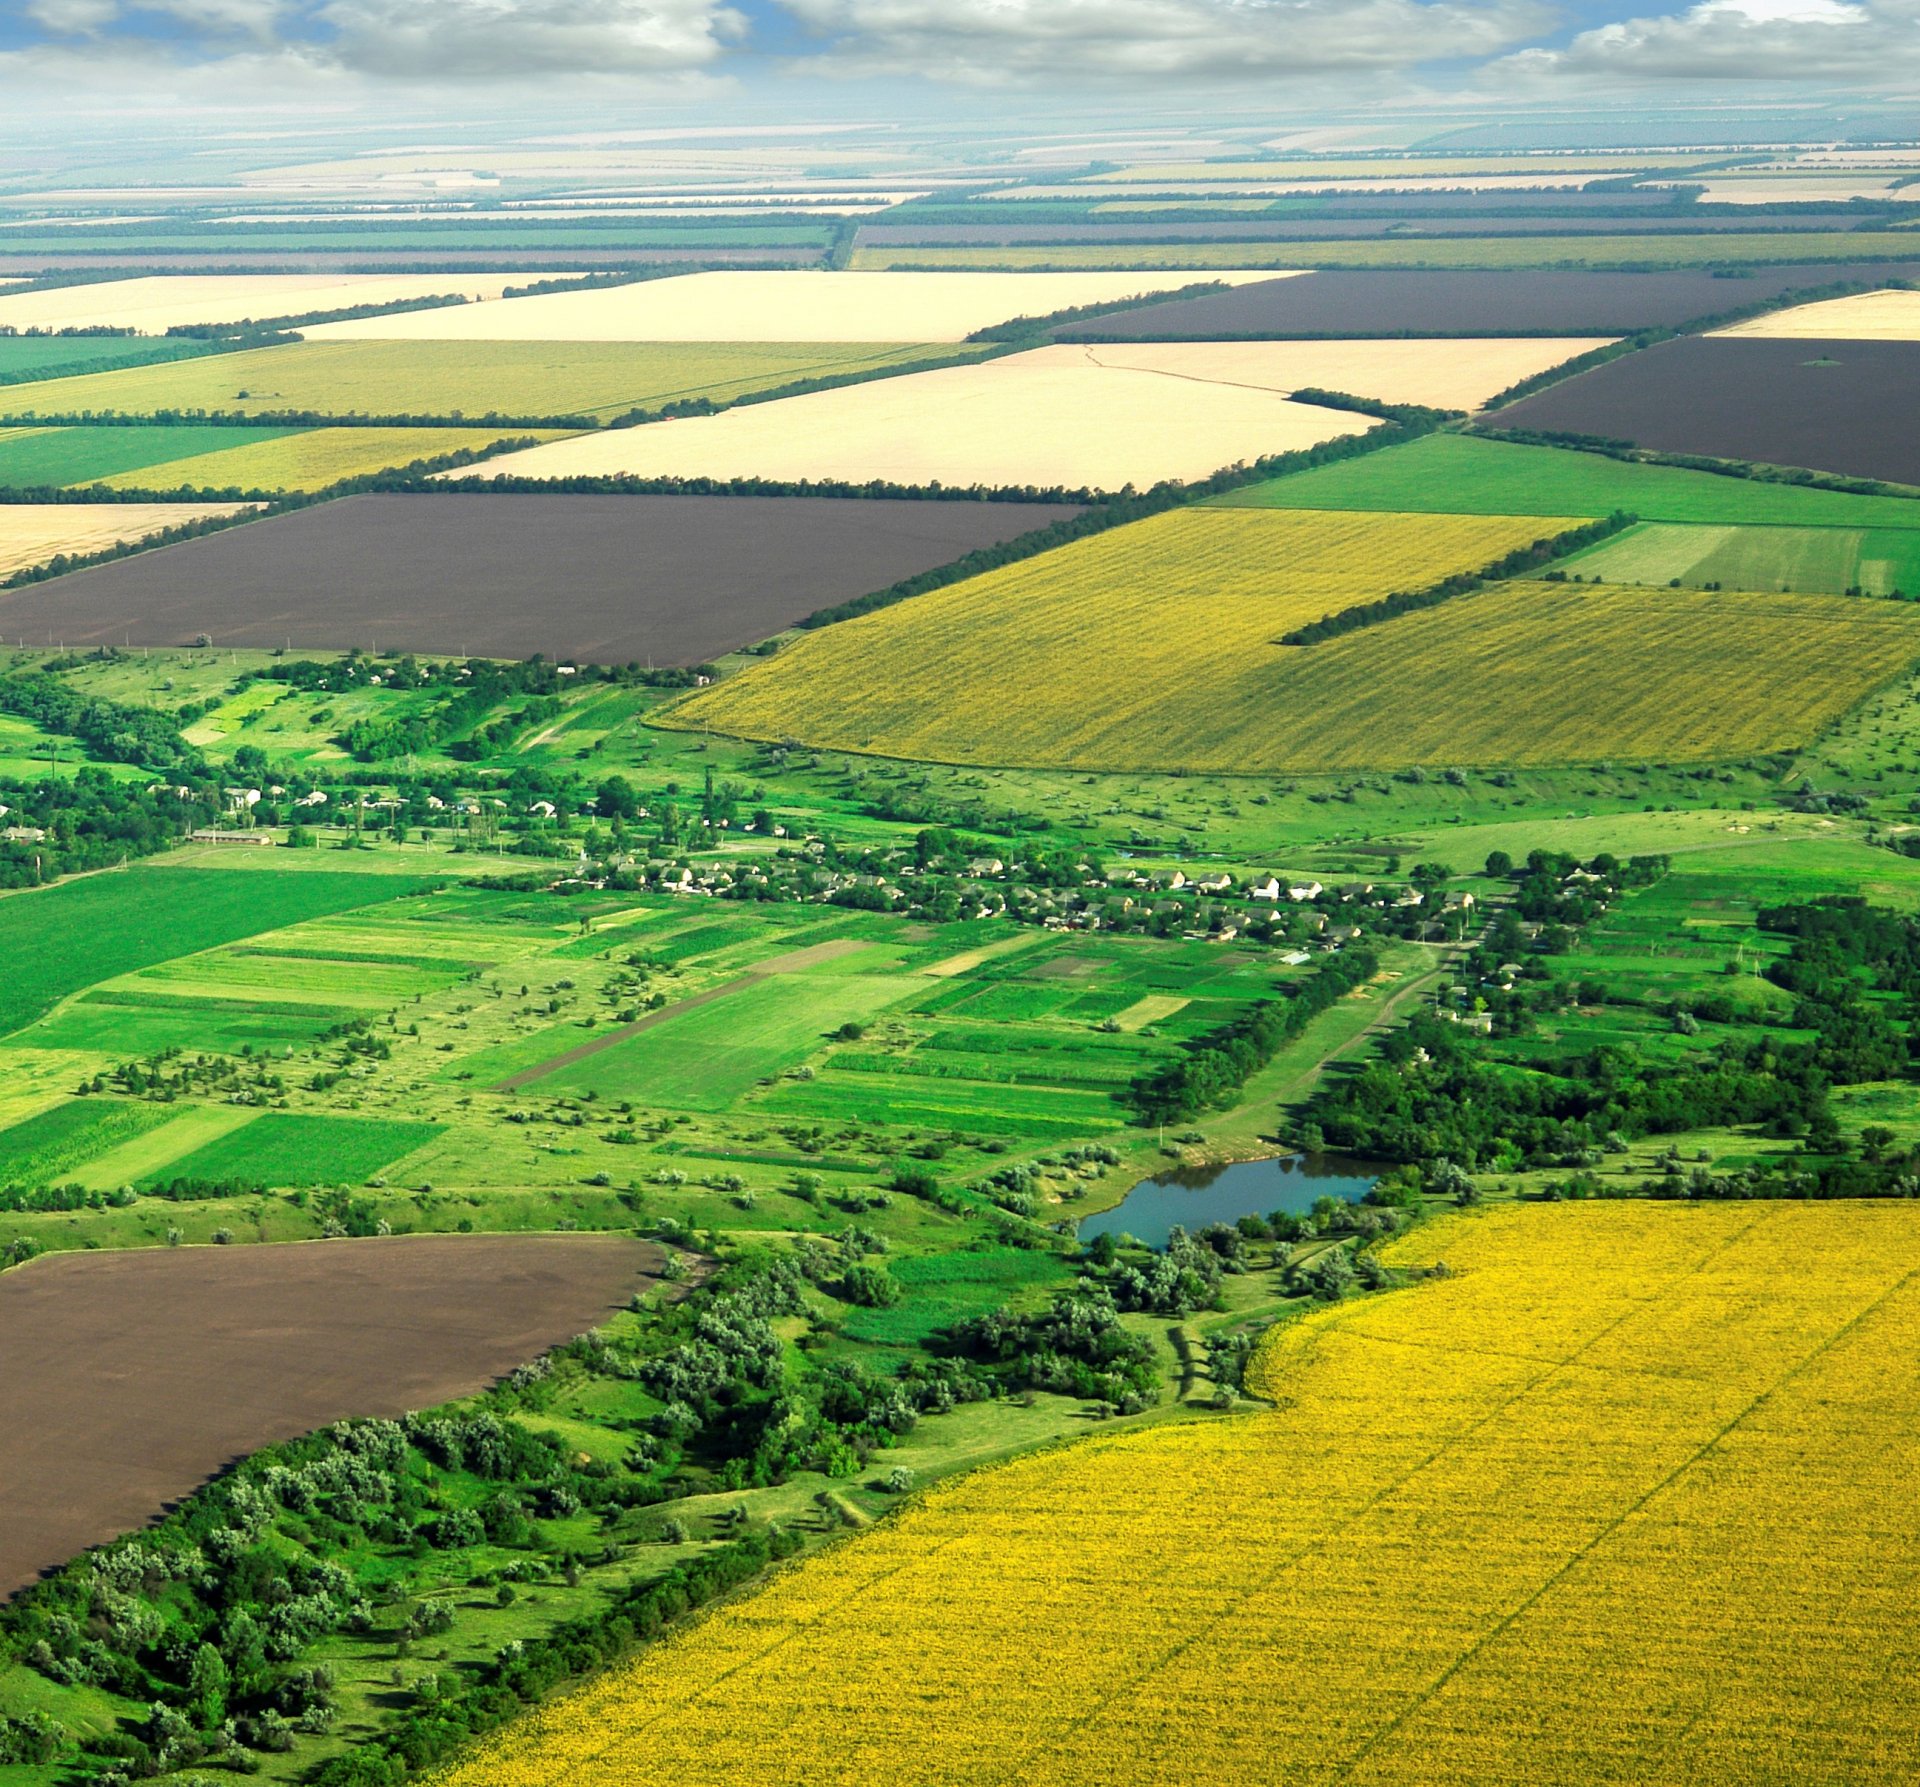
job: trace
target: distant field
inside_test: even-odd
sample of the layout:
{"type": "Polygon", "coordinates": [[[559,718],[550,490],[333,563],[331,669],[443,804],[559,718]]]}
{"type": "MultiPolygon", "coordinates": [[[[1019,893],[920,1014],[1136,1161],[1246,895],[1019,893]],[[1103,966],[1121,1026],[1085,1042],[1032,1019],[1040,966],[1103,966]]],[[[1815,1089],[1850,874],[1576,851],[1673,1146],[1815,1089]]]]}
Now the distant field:
{"type": "Polygon", "coordinates": [[[883,368],[887,365],[956,353],[952,347],[862,343],[833,344],[478,341],[313,341],[307,343],[0,389],[0,416],[62,415],[95,412],[141,415],[164,409],[254,415],[299,411],[334,417],[412,415],[447,417],[612,415],[699,399],[722,402],[774,386],[883,368]]]}
{"type": "Polygon", "coordinates": [[[1599,436],[1664,451],[1811,469],[1920,486],[1920,437],[1911,424],[1920,399],[1920,341],[1823,341],[1742,337],[1681,337],[1616,359],[1503,408],[1488,426],[1599,436]]]}
{"type": "Polygon", "coordinates": [[[1278,156],[1270,159],[1145,163],[1086,176],[1084,184],[1093,187],[1188,181],[1199,184],[1227,181],[1312,178],[1339,181],[1361,181],[1411,177],[1536,176],[1557,175],[1584,180],[1608,174],[1658,171],[1695,162],[1700,157],[1666,153],[1626,154],[1611,152],[1552,155],[1482,155],[1441,153],[1425,155],[1315,159],[1278,156]]]}
{"type": "MultiPolygon", "coordinates": [[[[1433,582],[1570,526],[1567,521],[1197,509],[1169,512],[815,633],[768,661],[674,705],[665,723],[947,762],[1093,768],[1260,770],[1292,763],[1316,729],[1316,715],[1287,694],[1294,666],[1354,641],[1302,651],[1274,643],[1282,632],[1354,602],[1433,582]]],[[[1401,719],[1364,738],[1374,751],[1397,751],[1401,719]]]]}
{"type": "MultiPolygon", "coordinates": [[[[139,488],[154,484],[148,469],[197,456],[237,450],[280,439],[292,431],[284,428],[129,426],[0,429],[0,488],[33,489],[113,483],[139,488]]],[[[168,476],[160,482],[170,489],[182,481],[168,476]]]]}
{"type": "MultiPolygon", "coordinates": [[[[218,447],[218,437],[254,432],[222,427],[184,432],[215,438],[215,449],[100,480],[109,488],[171,490],[185,489],[311,492],[344,480],[490,446],[504,436],[501,428],[428,427],[424,428],[343,426],[275,434],[253,444],[218,447]]],[[[551,431],[513,428],[510,438],[555,439],[551,431]]]]}
{"type": "MultiPolygon", "coordinates": [[[[1127,368],[1103,366],[1101,349],[1050,347],[982,363],[893,378],[696,417],[586,436],[490,461],[470,476],[544,478],[592,475],[751,477],[1079,489],[1201,478],[1238,461],[1299,449],[1376,425],[1371,417],[1288,402],[1283,389],[1294,381],[1281,363],[1297,349],[1257,345],[1213,350],[1215,370],[1191,376],[1153,372],[1145,364],[1163,350],[1131,346],[1114,351],[1138,362],[1127,368]],[[1275,370],[1248,372],[1264,351],[1275,370]]],[[[1520,343],[1515,359],[1550,365],[1560,344],[1520,343]]],[[[1450,376],[1428,355],[1429,376],[1450,376]]]]}
{"type": "Polygon", "coordinates": [[[1114,301],[1192,283],[1174,276],[1109,272],[972,276],[952,273],[886,275],[808,270],[707,272],[590,291],[534,296],[485,307],[465,307],[320,325],[302,332],[309,341],[357,339],[584,342],[954,342],[993,324],[1087,304],[1114,301]]]}
{"type": "MultiPolygon", "coordinates": [[[[349,497],[35,586],[0,599],[0,634],[39,638],[52,628],[68,643],[188,644],[205,632],[224,645],[344,650],[353,646],[518,657],[537,652],[597,662],[699,663],[777,633],[818,609],[855,598],[1080,512],[1071,505],[862,499],[496,494],[452,491],[434,495],[349,497]]],[[[405,430],[334,431],[390,437],[405,430]]],[[[21,510],[0,507],[0,529],[21,510]]]]}
{"type": "Polygon", "coordinates": [[[215,351],[214,344],[188,338],[17,336],[0,336],[0,381],[10,384],[16,381],[44,379],[56,373],[91,373],[111,368],[190,358],[215,351]]]}
{"type": "Polygon", "coordinates": [[[1722,336],[1780,339],[1920,341],[1920,291],[1890,290],[1851,296],[1804,305],[1738,324],[1715,333],[1722,336]]]}
{"type": "Polygon", "coordinates": [[[172,1114],[162,1105],[104,1099],[66,1101],[0,1132],[0,1185],[40,1186],[68,1179],[89,1160],[168,1122],[172,1114]]]}
{"type": "Polygon", "coordinates": [[[1328,610],[1480,564],[1565,522],[1293,513],[1294,528],[1210,531],[1210,516],[1259,514],[1221,509],[1164,516],[835,627],[671,708],[663,722],[910,759],[1068,769],[1282,773],[1410,766],[1565,764],[1619,757],[1703,759],[1796,745],[1920,655],[1920,609],[1859,599],[1513,583],[1306,648],[1278,646],[1279,634],[1328,610]]]}
{"type": "Polygon", "coordinates": [[[161,1248],[43,1259],[0,1278],[0,1423],[35,1440],[0,1451],[0,1501],[10,1513],[0,1532],[0,1596],[22,1586],[41,1570],[143,1525],[238,1456],[349,1416],[398,1415],[470,1392],[608,1316],[644,1285],[660,1254],[646,1244],[607,1236],[408,1236],[276,1246],[161,1248]]]}
{"type": "MultiPolygon", "coordinates": [[[[83,555],[123,542],[137,541],[195,519],[236,513],[244,504],[187,502],[179,503],[74,504],[0,504],[0,576],[45,563],[61,555],[83,555]]],[[[0,596],[0,637],[21,636],[28,630],[23,611],[14,608],[14,596],[0,596]]]]}
{"type": "MultiPolygon", "coordinates": [[[[1061,330],[1059,339],[1202,340],[1252,336],[1347,337],[1415,335],[1492,336],[1507,334],[1614,335],[1721,314],[1791,291],[1884,271],[1838,266],[1756,268],[1748,277],[1728,279],[1703,269],[1654,272],[1535,270],[1500,272],[1322,271],[1091,319],[1061,330]]],[[[1884,270],[1910,278],[1920,265],[1884,270]]],[[[1765,332],[1759,325],[1741,325],[1742,331],[1765,332]]]]}
{"type": "Polygon", "coordinates": [[[174,327],[256,321],[441,295],[492,298],[507,286],[528,283],[534,273],[450,273],[429,274],[305,274],[165,275],[112,280],[0,296],[0,327],[55,329],[114,328],[159,335],[174,327]]]}
{"type": "Polygon", "coordinates": [[[1429,1224],[1384,1249],[1390,1265],[1452,1271],[1388,1295],[1352,1300],[1270,1329],[1249,1375],[1268,1408],[1225,1422],[1185,1421],[1051,1449],[952,1481],[506,1727],[443,1774],[446,1787],[619,1787],[645,1775],[702,1787],[780,1780],[813,1786],[1168,1783],[1261,1787],[1280,1781],[1426,1787],[1627,1783],[1904,1787],[1913,1777],[1914,1717],[1880,1665],[1912,1653],[1911,1605],[1897,1568],[1920,1544],[1910,1478],[1920,1224],[1910,1203],[1667,1205],[1638,1202],[1516,1207],[1429,1224]]]}
{"type": "Polygon", "coordinates": [[[1599,268],[1684,267],[1715,263],[1886,261],[1914,254],[1914,238],[1898,231],[1856,231],[1681,235],[1577,235],[1518,237],[1400,237],[1395,239],[1231,242],[1217,241],[1167,245],[1083,244],[963,248],[900,246],[856,250],[854,269],[1250,269],[1269,267],[1599,268]]]}
{"type": "Polygon", "coordinates": [[[1216,506],[1600,516],[1622,509],[1647,521],[1920,530],[1920,499],[1849,494],[1618,460],[1603,455],[1518,444],[1480,435],[1437,434],[1360,458],[1235,491],[1210,501],[1216,506]]]}
{"type": "Polygon", "coordinates": [[[1710,526],[1646,523],[1566,561],[1567,570],[1610,583],[1670,583],[1699,587],[1712,583],[1724,589],[1840,593],[1857,588],[1871,595],[1920,592],[1920,530],[1710,526]]]}

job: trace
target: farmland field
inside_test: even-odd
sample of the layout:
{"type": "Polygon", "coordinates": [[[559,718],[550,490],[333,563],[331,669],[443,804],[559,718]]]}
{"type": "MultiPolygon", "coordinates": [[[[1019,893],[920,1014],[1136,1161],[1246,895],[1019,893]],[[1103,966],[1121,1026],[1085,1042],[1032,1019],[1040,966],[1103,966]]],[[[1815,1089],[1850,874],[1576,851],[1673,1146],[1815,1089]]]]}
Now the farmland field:
{"type": "Polygon", "coordinates": [[[237,451],[282,438],[292,431],[282,428],[83,426],[79,427],[0,429],[0,488],[33,489],[101,484],[135,488],[166,487],[205,481],[174,476],[172,463],[198,456],[237,451]]]}
{"type": "Polygon", "coordinates": [[[892,364],[955,355],[956,347],[888,344],[561,342],[317,341],[95,375],[0,388],[0,415],[147,414],[159,409],[252,415],[303,412],[335,417],[405,415],[479,418],[494,413],[516,417],[609,416],[701,399],[718,403],[787,383],[870,372],[892,364]]]}
{"type": "Polygon", "coordinates": [[[159,1183],[181,1180],[276,1189],[356,1183],[432,1141],[443,1131],[440,1125],[275,1112],[267,1112],[203,1147],[174,1160],[151,1177],[159,1183]]]}
{"type": "Polygon", "coordinates": [[[1618,509],[1657,522],[1920,530],[1920,501],[1894,496],[1862,495],[1732,477],[1654,464],[1636,464],[1593,453],[1512,443],[1490,436],[1448,433],[1429,436],[1345,463],[1321,467],[1210,499],[1217,506],[1472,513],[1604,516],[1618,509]]]}
{"type": "Polygon", "coordinates": [[[557,478],[608,475],[837,480],[1077,490],[1200,478],[1237,461],[1299,449],[1375,426],[1371,417],[1291,402],[1275,388],[1104,368],[1086,349],[1051,347],[970,366],[931,371],[631,429],[607,431],[501,457],[460,477],[557,478]]]}
{"type": "Polygon", "coordinates": [[[1566,560],[1568,572],[1610,583],[1677,583],[1695,588],[1710,584],[1729,589],[1840,593],[1857,589],[1873,595],[1920,591],[1920,530],[1712,526],[1647,523],[1566,560]]]}
{"type": "Polygon", "coordinates": [[[1742,337],[1680,338],[1619,358],[1500,410],[1490,426],[1600,436],[1662,451],[1774,464],[1920,486],[1920,444],[1909,425],[1920,390],[1920,340],[1819,341],[1742,337]]]}
{"type": "MultiPolygon", "coordinates": [[[[1700,269],[1659,272],[1524,270],[1505,272],[1322,271],[1088,320],[1061,330],[1061,339],[1232,339],[1242,337],[1474,336],[1512,334],[1590,335],[1623,333],[1656,326],[1674,326],[1838,279],[1864,277],[1864,272],[1839,265],[1762,269],[1746,279],[1727,280],[1700,269]]],[[[1765,323],[1743,325],[1739,332],[1766,332],[1765,323]]]]}
{"type": "Polygon", "coordinates": [[[1314,646],[1281,647],[1277,635],[1322,613],[1488,561],[1554,524],[1453,518],[1442,527],[1400,515],[1357,526],[1335,515],[1296,511],[1297,528],[1209,533],[1205,511],[1142,523],[1132,539],[1114,533],[830,629],[672,709],[667,722],[888,755],[958,763],[1115,770],[1208,770],[1248,774],[1341,769],[1575,763],[1626,755],[1699,759],[1797,745],[1920,655],[1920,616],[1902,605],[1847,599],[1511,583],[1314,646]],[[1206,700],[1170,699],[1160,667],[1177,663],[1206,700]],[[1187,594],[1173,595],[1175,571],[1157,560],[1158,548],[1184,567],[1187,594]],[[1285,553],[1279,588],[1269,564],[1285,553]]]}
{"type": "Polygon", "coordinates": [[[393,881],[346,872],[275,876],[266,882],[239,872],[135,867],[124,872],[0,898],[0,951],[13,966],[0,993],[0,1035],[15,1032],[66,997],[101,980],[314,917],[390,899],[426,882],[393,881]]]}
{"type": "Polygon", "coordinates": [[[31,382],[56,374],[85,373],[191,357],[214,351],[213,344],[182,338],[171,339],[120,336],[87,338],[18,336],[0,336],[0,383],[31,382]]]}
{"type": "Polygon", "coordinates": [[[161,334],[174,327],[239,323],[443,295],[492,298],[507,286],[527,283],[529,274],[444,273],[347,275],[329,273],[139,277],[13,294],[0,293],[0,326],[62,330],[102,328],[161,334]]]}
{"type": "Polygon", "coordinates": [[[353,497],[59,579],[0,601],[0,631],[33,635],[54,625],[71,642],[189,643],[203,632],[228,645],[346,648],[377,644],[421,651],[523,656],[536,651],[599,662],[697,663],[775,633],[809,614],[1079,512],[1068,505],[858,499],[523,495],[449,491],[440,495],[353,497]]]}
{"type": "Polygon", "coordinates": [[[1272,1412],[1086,1442],[938,1488],[902,1517],[811,1562],[493,1739],[448,1777],[451,1787],[598,1787],[644,1768],[714,1786],[772,1774],[809,1781],[1044,1782],[1324,1779],[1411,1783],[1778,1780],[1889,1787],[1910,1778],[1920,1747],[1910,1707],[1859,1660],[1907,1652],[1905,1595],[1885,1564],[1920,1542],[1904,1481],[1904,1434],[1915,1418],[1915,1215],[1902,1205],[1595,1206],[1514,1209],[1438,1223],[1388,1250],[1409,1268],[1445,1259],[1451,1276],[1276,1329],[1253,1370],[1272,1412]],[[914,1657],[916,1705],[903,1713],[881,1689],[904,1654],[914,1657]]]}
{"type": "MultiPolygon", "coordinates": [[[[485,307],[469,306],[324,324],[302,331],[310,342],[348,339],[581,342],[959,342],[975,331],[1011,320],[1093,303],[1114,302],[1194,282],[1174,275],[1121,272],[1012,274],[914,273],[881,275],[808,271],[719,271],[584,292],[539,295],[485,307]]],[[[1235,280],[1232,270],[1207,276],[1235,280]]]]}
{"type": "Polygon", "coordinates": [[[1715,333],[1722,336],[1782,339],[1920,341],[1920,291],[1888,290],[1813,303],[1750,320],[1715,333]]]}
{"type": "MultiPolygon", "coordinates": [[[[45,563],[60,555],[84,555],[121,543],[136,541],[201,518],[234,514],[245,505],[227,503],[181,502],[171,503],[73,504],[0,504],[0,576],[45,563]]],[[[0,637],[14,630],[9,607],[0,599],[0,637]]]]}
{"type": "Polygon", "coordinates": [[[1542,519],[1452,518],[1204,509],[1171,512],[816,633],[768,661],[671,709],[669,723],[942,761],[1120,767],[1262,769],[1290,760],[1311,717],[1281,695],[1299,652],[1275,644],[1279,634],[1353,603],[1478,567],[1571,524],[1542,519]],[[1182,700],[1164,681],[1172,665],[1205,700],[1182,700]]]}
{"type": "Polygon", "coordinates": [[[892,246],[857,249],[851,263],[856,270],[916,269],[939,270],[1196,270],[1199,277],[1212,277],[1216,269],[1425,268],[1461,270],[1690,268],[1706,262],[1778,266],[1797,261],[1825,267],[1843,261],[1884,264],[1914,253],[1912,238],[1896,230],[1857,229],[1849,231],[1792,231],[1705,235],[1413,236],[1389,239],[1268,242],[1192,242],[1175,245],[1085,244],[949,247],[892,246]]]}
{"type": "Polygon", "coordinates": [[[199,1248],[46,1260],[0,1279],[0,1346],[10,1363],[0,1390],[0,1419],[29,1442],[9,1447],[1,1460],[0,1592],[10,1591],[84,1547],[137,1527],[236,1455],[350,1415],[399,1414],[476,1388],[625,1303],[659,1255],[645,1244],[606,1236],[372,1238],[288,1247],[199,1248]]]}
{"type": "MultiPolygon", "coordinates": [[[[109,488],[138,490],[150,488],[312,492],[348,479],[465,452],[478,452],[504,438],[500,428],[429,427],[425,428],[341,426],[289,432],[244,444],[221,445],[217,439],[194,455],[102,479],[109,488]]],[[[209,437],[255,434],[253,429],[215,428],[178,431],[209,437]]],[[[514,430],[510,439],[553,438],[539,430],[514,430]]]]}

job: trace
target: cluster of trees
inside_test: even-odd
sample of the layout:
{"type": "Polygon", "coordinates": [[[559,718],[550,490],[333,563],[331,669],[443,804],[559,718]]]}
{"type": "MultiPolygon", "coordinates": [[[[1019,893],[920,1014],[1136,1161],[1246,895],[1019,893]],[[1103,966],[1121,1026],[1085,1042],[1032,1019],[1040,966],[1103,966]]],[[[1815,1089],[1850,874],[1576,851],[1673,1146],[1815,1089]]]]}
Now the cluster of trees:
{"type": "Polygon", "coordinates": [[[172,717],[156,709],[136,707],[77,692],[52,673],[39,671],[22,676],[0,677],[0,710],[30,721],[49,732],[62,733],[78,740],[97,758],[155,769],[202,768],[198,754],[182,738],[172,717]]]}
{"type": "Polygon", "coordinates": [[[168,848],[193,828],[216,821],[222,808],[218,788],[195,783],[183,799],[174,785],[150,789],[116,778],[96,767],[85,767],[68,777],[27,784],[0,784],[0,803],[8,808],[3,823],[23,832],[17,839],[0,838],[0,888],[36,887],[65,875],[109,867],[168,848]]]}

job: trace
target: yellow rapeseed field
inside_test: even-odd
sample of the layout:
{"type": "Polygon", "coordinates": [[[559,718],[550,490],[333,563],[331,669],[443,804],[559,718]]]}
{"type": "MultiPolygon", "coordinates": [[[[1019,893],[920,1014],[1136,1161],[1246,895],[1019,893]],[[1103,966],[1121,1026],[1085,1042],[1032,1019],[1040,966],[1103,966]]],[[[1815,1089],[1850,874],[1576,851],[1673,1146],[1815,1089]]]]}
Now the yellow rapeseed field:
{"type": "Polygon", "coordinates": [[[1446,1262],[1450,1275],[1312,1315],[1272,1336],[1250,1374],[1271,1412],[1107,1438],[1044,1453],[937,1488],[897,1518],[787,1571],[637,1660],[503,1733],[443,1777],[443,1787],[617,1787],[644,1778],[690,1787],[1091,1787],[1351,1783],[1355,1787],[1902,1787],[1920,1773],[1920,1623],[1911,1616],[1920,1509],[1910,1490],[1920,1444],[1920,1210],[1901,1202],[1684,1206],[1637,1202],[1515,1207],[1440,1220],[1388,1250],[1402,1267],[1446,1262]]]}
{"type": "Polygon", "coordinates": [[[1296,510],[1294,527],[1215,529],[1213,517],[1254,513],[1220,508],[1172,512],[807,635],[777,655],[680,702],[662,718],[672,725],[927,761],[1072,769],[1285,773],[1412,766],[1572,764],[1626,755],[1700,759],[1796,745],[1920,655],[1920,616],[1906,605],[1842,598],[1514,582],[1308,647],[1278,645],[1287,630],[1352,604],[1427,585],[1575,524],[1564,518],[1441,517],[1296,510]]]}
{"type": "Polygon", "coordinates": [[[425,428],[344,426],[317,429],[138,469],[95,481],[111,489],[172,491],[182,489],[316,491],[343,480],[487,446],[504,437],[552,440],[562,438],[556,431],[491,428],[429,427],[425,428]]]}
{"type": "MultiPolygon", "coordinates": [[[[96,504],[0,504],[0,577],[47,562],[57,556],[92,553],[120,543],[140,540],[171,527],[208,516],[229,514],[247,505],[227,503],[154,503],[96,504]]],[[[0,636],[5,632],[4,598],[0,598],[0,636]]]]}

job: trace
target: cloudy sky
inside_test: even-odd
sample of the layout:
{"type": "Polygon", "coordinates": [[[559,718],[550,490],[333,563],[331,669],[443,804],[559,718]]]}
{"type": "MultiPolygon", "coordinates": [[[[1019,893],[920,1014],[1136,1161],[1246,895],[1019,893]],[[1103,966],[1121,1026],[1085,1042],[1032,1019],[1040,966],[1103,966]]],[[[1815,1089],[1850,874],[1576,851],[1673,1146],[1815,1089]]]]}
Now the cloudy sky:
{"type": "Polygon", "coordinates": [[[959,89],[1152,90],[1225,83],[1279,97],[1444,87],[1527,94],[1640,90],[1662,98],[1709,82],[1772,95],[1803,86],[1895,93],[1920,87],[1920,0],[1691,0],[1668,11],[1638,9],[1622,0],[0,0],[0,81],[35,94],[159,75],[208,95],[322,90],[369,100],[393,88],[501,91],[543,81],[699,93],[798,81],[824,94],[920,80],[959,89]]]}

